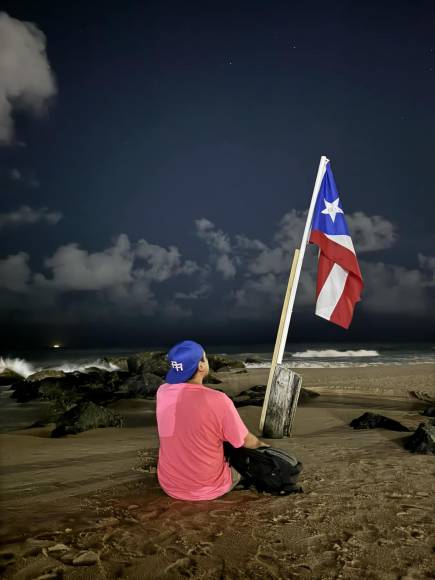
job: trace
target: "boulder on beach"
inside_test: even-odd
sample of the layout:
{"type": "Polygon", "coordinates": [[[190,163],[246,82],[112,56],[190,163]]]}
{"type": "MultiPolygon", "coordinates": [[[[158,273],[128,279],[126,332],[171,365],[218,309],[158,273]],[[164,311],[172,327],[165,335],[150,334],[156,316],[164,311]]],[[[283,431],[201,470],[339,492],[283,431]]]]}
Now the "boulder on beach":
{"type": "Polygon", "coordinates": [[[14,399],[19,403],[25,403],[35,399],[38,399],[40,395],[39,392],[39,383],[32,383],[24,380],[10,385],[13,392],[11,396],[14,399]]]}
{"type": "Polygon", "coordinates": [[[116,366],[122,371],[128,371],[128,357],[126,356],[107,356],[102,359],[102,361],[108,365],[112,365],[116,366]]]}
{"type": "Polygon", "coordinates": [[[210,373],[205,377],[204,382],[204,384],[212,384],[210,385],[217,384],[221,384],[223,381],[218,378],[215,374],[211,373],[210,373]]]}
{"type": "Polygon", "coordinates": [[[34,382],[39,382],[43,380],[48,378],[53,379],[58,379],[67,377],[66,373],[60,370],[48,369],[43,370],[39,371],[28,376],[26,380],[31,383],[34,382]]]}
{"type": "Polygon", "coordinates": [[[215,372],[219,371],[223,367],[228,367],[230,370],[235,369],[244,369],[245,367],[244,363],[240,360],[232,359],[229,357],[222,355],[207,355],[209,363],[210,369],[215,372]]]}
{"type": "Polygon", "coordinates": [[[405,442],[404,448],[414,453],[429,454],[435,454],[435,426],[428,423],[420,423],[417,429],[405,442]]]}
{"type": "Polygon", "coordinates": [[[421,414],[425,416],[431,417],[435,417],[435,407],[431,406],[431,407],[426,408],[421,414]]]}
{"type": "Polygon", "coordinates": [[[169,364],[166,358],[166,353],[162,351],[157,352],[146,352],[138,353],[129,357],[127,361],[128,367],[128,371],[133,374],[144,372],[152,373],[163,378],[169,370],[169,364]]]}
{"type": "Polygon", "coordinates": [[[17,383],[25,379],[24,378],[23,376],[8,368],[4,368],[4,369],[0,374],[0,386],[4,386],[14,384],[12,383],[17,383]]]}
{"type": "Polygon", "coordinates": [[[265,362],[261,359],[256,357],[246,357],[245,362],[245,363],[249,363],[254,364],[264,363],[265,362]]]}
{"type": "Polygon", "coordinates": [[[67,411],[56,420],[56,427],[51,433],[51,437],[55,438],[70,434],[75,434],[91,429],[107,427],[122,427],[124,423],[123,418],[117,413],[100,405],[90,402],[82,402],[67,411]]]}
{"type": "Polygon", "coordinates": [[[162,378],[152,373],[144,372],[137,375],[131,376],[126,380],[122,384],[116,392],[117,395],[123,398],[145,398],[154,397],[159,387],[163,382],[162,378]]]}
{"type": "MultiPolygon", "coordinates": [[[[236,407],[240,407],[249,405],[256,406],[261,406],[263,405],[266,388],[266,385],[258,385],[241,392],[236,397],[231,397],[236,407]]],[[[298,403],[304,403],[319,396],[319,394],[302,387],[299,396],[298,403]]]]}
{"type": "Polygon", "coordinates": [[[382,415],[370,412],[366,412],[358,418],[351,420],[350,426],[356,429],[365,429],[382,428],[397,431],[409,432],[411,430],[399,422],[393,419],[386,417],[382,415]]]}

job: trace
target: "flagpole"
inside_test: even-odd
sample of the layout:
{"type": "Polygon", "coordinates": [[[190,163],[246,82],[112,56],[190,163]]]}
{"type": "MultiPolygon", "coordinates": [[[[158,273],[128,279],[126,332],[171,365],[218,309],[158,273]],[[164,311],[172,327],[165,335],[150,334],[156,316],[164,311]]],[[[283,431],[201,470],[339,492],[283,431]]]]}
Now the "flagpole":
{"type": "Polygon", "coordinates": [[[294,304],[305,252],[311,228],[311,224],[315,206],[323,177],[326,170],[326,166],[329,160],[326,156],[322,156],[320,160],[319,166],[313,191],[301,244],[297,262],[288,305],[285,318],[277,360],[277,364],[281,364],[287,339],[288,331],[294,304]]]}
{"type": "Polygon", "coordinates": [[[259,427],[261,432],[263,429],[267,408],[275,370],[277,364],[281,364],[288,333],[289,326],[304,256],[310,230],[312,218],[320,187],[325,171],[329,159],[322,155],[320,161],[304,231],[301,243],[301,249],[296,249],[294,255],[282,311],[271,364],[259,427]]]}

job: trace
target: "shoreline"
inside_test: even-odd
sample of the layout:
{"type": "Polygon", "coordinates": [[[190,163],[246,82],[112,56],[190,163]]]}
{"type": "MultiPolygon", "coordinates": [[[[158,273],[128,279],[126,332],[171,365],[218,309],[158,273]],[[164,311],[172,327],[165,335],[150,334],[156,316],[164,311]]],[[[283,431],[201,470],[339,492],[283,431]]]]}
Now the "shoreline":
{"type": "MultiPolygon", "coordinates": [[[[167,497],[160,489],[152,465],[157,455],[158,443],[153,400],[125,399],[113,405],[127,417],[127,427],[92,430],[60,439],[48,438],[48,428],[26,429],[0,434],[2,495],[0,505],[2,515],[1,552],[13,554],[3,573],[5,578],[35,578],[58,568],[66,579],[117,577],[150,578],[206,577],[211,578],[336,578],[340,573],[342,578],[427,578],[434,572],[431,534],[435,533],[433,497],[435,487],[429,464],[434,457],[411,454],[403,449],[404,433],[378,429],[356,432],[348,423],[369,408],[412,426],[424,419],[418,413],[427,405],[406,395],[406,389],[428,391],[433,382],[433,369],[423,365],[400,370],[396,367],[362,367],[356,375],[353,369],[304,369],[303,385],[321,395],[298,406],[292,438],[265,441],[295,453],[305,465],[300,481],[305,493],[281,498],[249,491],[234,491],[212,502],[181,502],[167,497]],[[98,555],[97,565],[77,567],[62,561],[59,554],[47,551],[49,546],[63,544],[73,551],[90,550],[98,555]],[[36,544],[44,542],[45,552],[36,544]],[[391,395],[393,384],[398,389],[391,395]]],[[[215,386],[233,394],[267,380],[268,368],[244,373],[218,373],[225,383],[215,386]]],[[[249,429],[257,435],[261,407],[246,406],[238,410],[249,429]]]]}

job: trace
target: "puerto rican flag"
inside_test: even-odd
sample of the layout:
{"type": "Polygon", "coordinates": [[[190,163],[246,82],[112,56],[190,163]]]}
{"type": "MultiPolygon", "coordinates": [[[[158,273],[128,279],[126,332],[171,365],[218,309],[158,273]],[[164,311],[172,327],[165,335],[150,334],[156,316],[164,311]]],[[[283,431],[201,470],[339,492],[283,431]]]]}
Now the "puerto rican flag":
{"type": "Polygon", "coordinates": [[[318,246],[319,250],[316,298],[317,296],[315,314],[345,328],[349,328],[353,315],[355,304],[359,301],[363,287],[362,277],[358,262],[346,222],[332,171],[328,160],[323,175],[314,211],[309,242],[318,246]]]}

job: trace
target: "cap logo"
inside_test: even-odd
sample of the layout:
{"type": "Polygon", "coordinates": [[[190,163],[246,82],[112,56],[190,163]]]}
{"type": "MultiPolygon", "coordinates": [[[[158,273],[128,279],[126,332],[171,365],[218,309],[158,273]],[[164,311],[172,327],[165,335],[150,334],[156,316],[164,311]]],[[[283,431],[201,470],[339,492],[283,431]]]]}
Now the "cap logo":
{"type": "Polygon", "coordinates": [[[181,363],[177,363],[177,361],[173,360],[175,361],[171,361],[171,365],[177,372],[181,370],[182,372],[183,370],[183,364],[181,363]]]}

